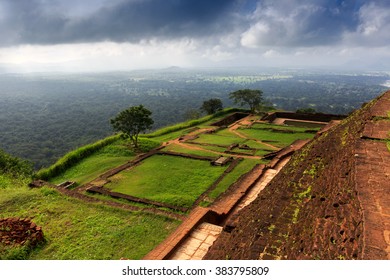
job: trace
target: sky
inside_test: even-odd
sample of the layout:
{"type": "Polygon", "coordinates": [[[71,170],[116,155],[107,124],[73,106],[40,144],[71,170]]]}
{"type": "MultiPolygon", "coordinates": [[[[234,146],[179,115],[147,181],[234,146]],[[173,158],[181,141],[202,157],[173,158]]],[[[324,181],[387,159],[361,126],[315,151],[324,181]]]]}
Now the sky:
{"type": "Polygon", "coordinates": [[[56,71],[61,72],[106,71],[161,68],[173,66],[184,67],[261,67],[315,68],[320,67],[342,69],[390,70],[390,1],[384,0],[221,0],[0,0],[0,72],[35,72],[56,71]]]}

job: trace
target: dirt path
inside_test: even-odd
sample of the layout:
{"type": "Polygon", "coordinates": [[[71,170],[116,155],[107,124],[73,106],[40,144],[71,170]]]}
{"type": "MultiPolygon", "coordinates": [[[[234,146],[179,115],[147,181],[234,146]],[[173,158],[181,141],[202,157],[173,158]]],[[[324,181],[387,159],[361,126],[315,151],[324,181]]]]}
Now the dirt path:
{"type": "MultiPolygon", "coordinates": [[[[232,154],[221,152],[214,151],[210,150],[197,146],[189,144],[187,144],[179,141],[174,143],[189,150],[194,150],[203,151],[211,153],[218,155],[222,155],[228,157],[234,156],[232,154]]],[[[260,156],[254,156],[238,154],[236,156],[244,158],[253,159],[262,159],[262,157],[260,156]]]]}

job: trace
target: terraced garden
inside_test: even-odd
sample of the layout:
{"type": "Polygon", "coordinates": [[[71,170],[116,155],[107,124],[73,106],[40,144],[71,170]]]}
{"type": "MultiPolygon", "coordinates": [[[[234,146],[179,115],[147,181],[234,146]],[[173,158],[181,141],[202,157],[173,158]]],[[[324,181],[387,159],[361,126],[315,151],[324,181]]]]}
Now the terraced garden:
{"type": "MultiPolygon", "coordinates": [[[[130,210],[129,219],[112,234],[133,244],[120,251],[120,256],[140,258],[177,227],[182,219],[196,206],[210,206],[216,200],[244,174],[250,171],[258,164],[267,163],[263,156],[271,152],[277,151],[298,139],[312,138],[315,131],[307,132],[308,128],[291,127],[261,123],[258,116],[248,116],[227,127],[212,126],[214,122],[222,119],[224,115],[213,118],[208,118],[203,122],[195,122],[195,126],[179,125],[140,138],[142,153],[134,152],[124,140],[119,138],[68,167],[48,180],[51,184],[58,184],[65,181],[72,181],[76,183],[71,189],[56,188],[64,194],[72,196],[71,200],[66,200],[55,191],[45,188],[38,191],[36,195],[52,197],[53,202],[57,203],[60,214],[49,220],[41,216],[33,221],[43,224],[50,239],[49,244],[30,256],[34,258],[43,258],[42,253],[53,259],[73,258],[71,250],[76,250],[71,246],[68,251],[63,251],[62,239],[57,236],[62,234],[76,236],[82,239],[85,226],[72,227],[75,231],[60,233],[59,227],[53,228],[47,224],[59,224],[73,216],[83,223],[91,223],[98,230],[86,236],[89,240],[81,241],[84,247],[93,247],[90,242],[101,226],[112,228],[111,220],[113,224],[130,210]],[[142,231],[143,224],[151,242],[146,246],[134,236],[142,231]],[[221,166],[212,164],[218,158],[227,159],[227,163],[221,166]],[[105,215],[116,216],[107,220],[108,225],[104,225],[105,215]],[[80,207],[75,207],[76,199],[81,199],[80,207]],[[133,228],[135,233],[129,232],[125,228],[133,228]],[[89,213],[85,218],[81,218],[82,213],[89,213]],[[156,238],[149,235],[156,231],[156,238]],[[68,214],[65,208],[72,209],[68,214]],[[163,231],[156,229],[162,227],[163,231]]],[[[98,258],[93,249],[82,255],[75,254],[74,258],[98,258]]],[[[101,258],[118,258],[118,255],[100,254],[101,258]]],[[[78,224],[74,219],[66,224],[73,225],[78,224]]],[[[49,211],[39,206],[39,213],[49,211]]],[[[33,207],[30,202],[26,207],[33,207]]]]}
{"type": "Polygon", "coordinates": [[[184,213],[197,205],[209,205],[223,193],[241,176],[251,170],[256,164],[267,163],[263,156],[287,146],[296,140],[309,138],[313,137],[315,131],[302,127],[269,124],[259,121],[259,117],[250,115],[228,127],[211,126],[219,118],[209,119],[192,127],[177,126],[177,131],[173,131],[169,128],[164,130],[171,132],[165,134],[156,132],[140,140],[145,152],[163,143],[159,153],[132,164],[137,155],[131,151],[124,140],[119,139],[76,164],[61,174],[51,179],[51,182],[57,184],[64,181],[75,181],[78,187],[74,190],[89,196],[93,195],[86,191],[89,185],[95,186],[93,192],[105,195],[112,199],[123,198],[119,202],[145,207],[145,204],[151,207],[165,206],[175,210],[180,209],[184,213]],[[236,163],[233,168],[228,168],[229,164],[225,166],[214,166],[210,164],[210,158],[216,159],[220,156],[233,159],[239,158],[243,160],[236,163]],[[107,176],[100,176],[106,172],[123,164],[123,168],[107,176]]]}

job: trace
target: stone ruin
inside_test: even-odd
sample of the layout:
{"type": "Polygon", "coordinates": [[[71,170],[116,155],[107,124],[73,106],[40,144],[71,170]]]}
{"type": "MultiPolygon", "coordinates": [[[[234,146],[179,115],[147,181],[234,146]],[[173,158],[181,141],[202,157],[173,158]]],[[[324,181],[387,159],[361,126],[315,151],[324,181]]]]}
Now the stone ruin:
{"type": "Polygon", "coordinates": [[[21,246],[26,245],[32,248],[45,241],[42,229],[29,219],[13,218],[4,218],[0,220],[0,243],[6,246],[10,246],[21,245],[21,246]]]}
{"type": "Polygon", "coordinates": [[[70,181],[67,181],[63,182],[57,185],[59,187],[65,188],[67,189],[73,187],[76,183],[77,182],[70,181]]]}
{"type": "Polygon", "coordinates": [[[211,165],[218,166],[223,166],[227,164],[231,161],[232,161],[232,158],[230,157],[225,157],[221,156],[219,157],[210,163],[211,165]]]}
{"type": "Polygon", "coordinates": [[[31,182],[27,185],[31,188],[38,188],[43,187],[46,183],[45,181],[41,180],[35,180],[31,182]]]}

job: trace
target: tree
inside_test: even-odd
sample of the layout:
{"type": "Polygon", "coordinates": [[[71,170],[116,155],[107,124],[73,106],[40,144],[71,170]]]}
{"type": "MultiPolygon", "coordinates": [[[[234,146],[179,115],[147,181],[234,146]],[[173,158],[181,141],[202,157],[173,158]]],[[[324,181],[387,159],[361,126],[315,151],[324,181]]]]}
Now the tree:
{"type": "Polygon", "coordinates": [[[147,109],[141,105],[137,106],[133,106],[119,113],[115,118],[110,120],[112,126],[113,126],[114,130],[122,132],[125,138],[129,138],[132,142],[135,148],[138,149],[138,137],[141,132],[145,132],[146,130],[151,128],[154,122],[151,117],[152,112],[147,109]]]}
{"type": "Polygon", "coordinates": [[[194,109],[189,109],[183,114],[185,115],[183,115],[186,121],[200,118],[201,114],[198,110],[194,109]]]}
{"type": "Polygon", "coordinates": [[[240,105],[241,106],[245,105],[249,105],[250,109],[252,113],[255,112],[256,108],[260,106],[263,102],[263,98],[262,96],[263,92],[260,90],[245,89],[241,90],[238,90],[229,94],[229,98],[234,100],[235,103],[240,105]]]}
{"type": "Polygon", "coordinates": [[[214,98],[215,99],[210,99],[206,101],[204,101],[202,106],[201,106],[200,110],[205,112],[208,114],[213,114],[217,112],[218,111],[223,109],[222,101],[220,99],[214,98]]]}

